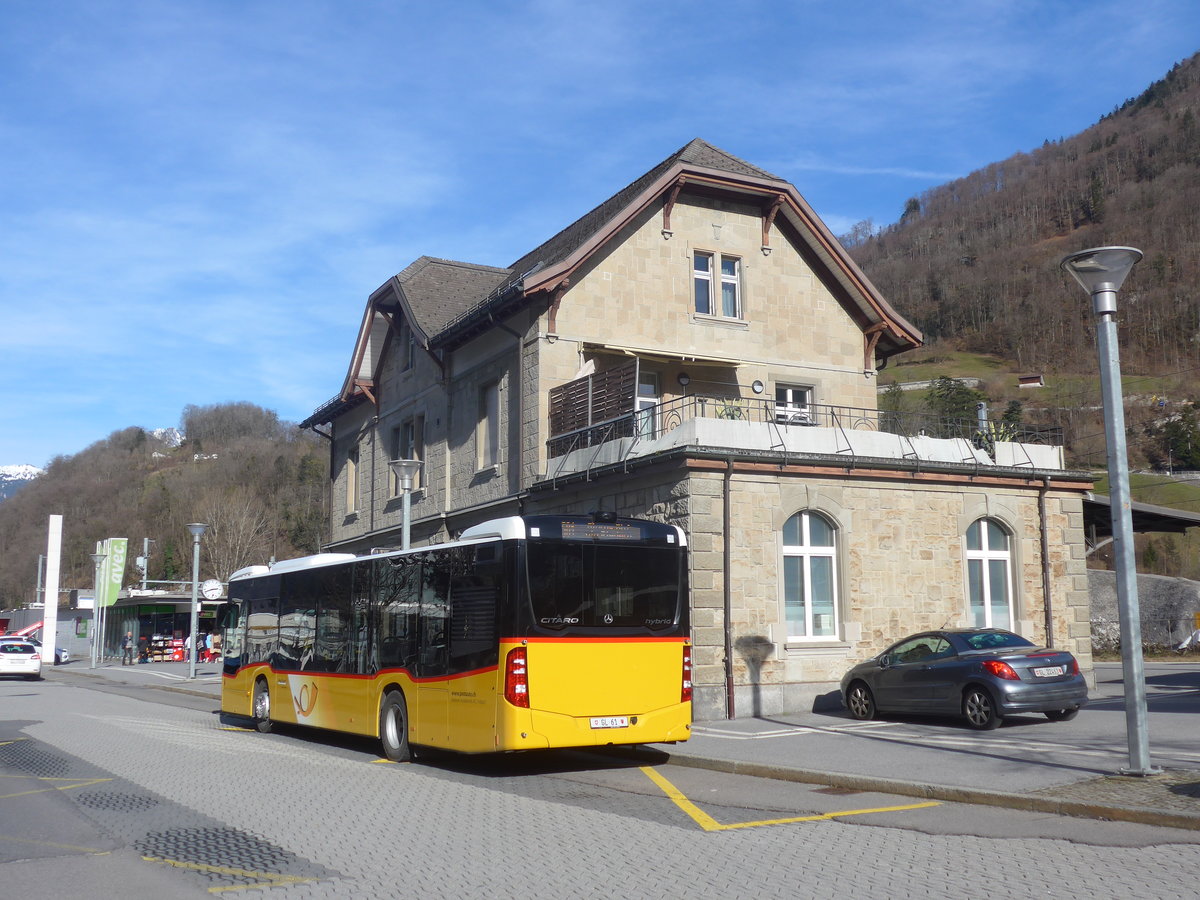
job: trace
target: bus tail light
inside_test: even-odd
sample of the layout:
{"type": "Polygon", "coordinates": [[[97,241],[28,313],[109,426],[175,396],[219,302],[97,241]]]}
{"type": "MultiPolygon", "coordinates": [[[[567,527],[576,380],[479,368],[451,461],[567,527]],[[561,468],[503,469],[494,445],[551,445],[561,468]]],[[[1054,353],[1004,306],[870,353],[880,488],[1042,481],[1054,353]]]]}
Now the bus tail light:
{"type": "Polygon", "coordinates": [[[692,698],[692,675],[691,646],[685,644],[683,648],[682,677],[681,702],[691,702],[692,698]]]}
{"type": "Polygon", "coordinates": [[[507,655],[505,669],[504,696],[507,701],[514,706],[524,708],[529,708],[527,661],[527,650],[524,646],[512,649],[507,655]]]}

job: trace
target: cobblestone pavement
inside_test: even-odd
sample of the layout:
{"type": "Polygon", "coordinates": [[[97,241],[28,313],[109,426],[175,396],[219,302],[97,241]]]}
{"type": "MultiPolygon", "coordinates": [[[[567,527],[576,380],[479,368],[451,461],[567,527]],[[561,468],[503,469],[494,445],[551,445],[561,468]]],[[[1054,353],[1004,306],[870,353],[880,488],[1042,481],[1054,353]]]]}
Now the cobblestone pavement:
{"type": "MultiPolygon", "coordinates": [[[[577,795],[568,802],[517,769],[500,768],[489,780],[432,766],[387,764],[360,748],[232,729],[211,711],[148,703],[136,697],[82,690],[56,678],[37,686],[0,684],[2,712],[34,746],[25,751],[52,760],[82,760],[119,786],[96,789],[90,802],[64,790],[63,795],[103,823],[130,817],[115,833],[153,860],[181,859],[179,897],[214,887],[234,888],[233,896],[282,898],[509,897],[787,897],[926,898],[933,894],[1026,897],[1195,898],[1200,846],[1167,844],[1128,848],[1020,838],[1000,839],[937,835],[832,820],[713,832],[703,831],[667,799],[598,803],[577,795]],[[246,872],[281,869],[284,876],[255,887],[210,869],[217,857],[246,872]],[[529,778],[513,791],[512,779],[529,778]]],[[[58,884],[49,898],[68,889],[58,884]]]]}

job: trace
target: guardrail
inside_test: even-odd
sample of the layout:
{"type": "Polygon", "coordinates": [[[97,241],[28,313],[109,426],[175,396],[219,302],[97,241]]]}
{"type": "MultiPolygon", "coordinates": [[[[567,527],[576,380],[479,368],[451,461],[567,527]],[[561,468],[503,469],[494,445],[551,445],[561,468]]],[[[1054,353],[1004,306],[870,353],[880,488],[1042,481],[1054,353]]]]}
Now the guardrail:
{"type": "Polygon", "coordinates": [[[755,398],[691,395],[665,402],[550,438],[547,442],[548,457],[552,459],[583,448],[594,447],[622,438],[655,439],[696,418],[772,423],[781,429],[823,427],[845,431],[866,430],[912,437],[967,440],[990,453],[997,442],[1062,446],[1063,428],[988,420],[982,423],[977,420],[831,405],[781,406],[772,401],[755,398]]]}

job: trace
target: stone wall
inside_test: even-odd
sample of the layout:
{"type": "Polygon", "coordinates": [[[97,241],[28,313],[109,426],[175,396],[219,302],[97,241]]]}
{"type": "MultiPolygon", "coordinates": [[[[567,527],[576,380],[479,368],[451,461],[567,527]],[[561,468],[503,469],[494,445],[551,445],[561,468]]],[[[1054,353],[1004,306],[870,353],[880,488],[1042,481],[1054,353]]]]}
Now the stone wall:
{"type": "MultiPolygon", "coordinates": [[[[1136,579],[1143,645],[1177,646],[1197,628],[1195,616],[1200,612],[1200,582],[1180,578],[1141,574],[1136,579]]],[[[1091,635],[1097,646],[1114,647],[1119,646],[1119,619],[1115,571],[1088,569],[1087,576],[1090,597],[1091,635]]]]}

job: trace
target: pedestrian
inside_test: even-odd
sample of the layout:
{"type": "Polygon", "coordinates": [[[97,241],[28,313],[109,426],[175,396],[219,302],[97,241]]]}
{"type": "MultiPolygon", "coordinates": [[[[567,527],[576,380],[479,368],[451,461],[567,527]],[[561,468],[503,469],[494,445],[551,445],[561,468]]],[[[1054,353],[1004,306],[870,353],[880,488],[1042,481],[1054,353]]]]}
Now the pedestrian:
{"type": "Polygon", "coordinates": [[[184,661],[190,661],[191,657],[193,639],[191,634],[189,634],[184,641],[184,661]]]}
{"type": "Polygon", "coordinates": [[[121,644],[122,652],[122,665],[133,665],[133,652],[135,644],[131,631],[128,631],[122,640],[121,644]]]}

